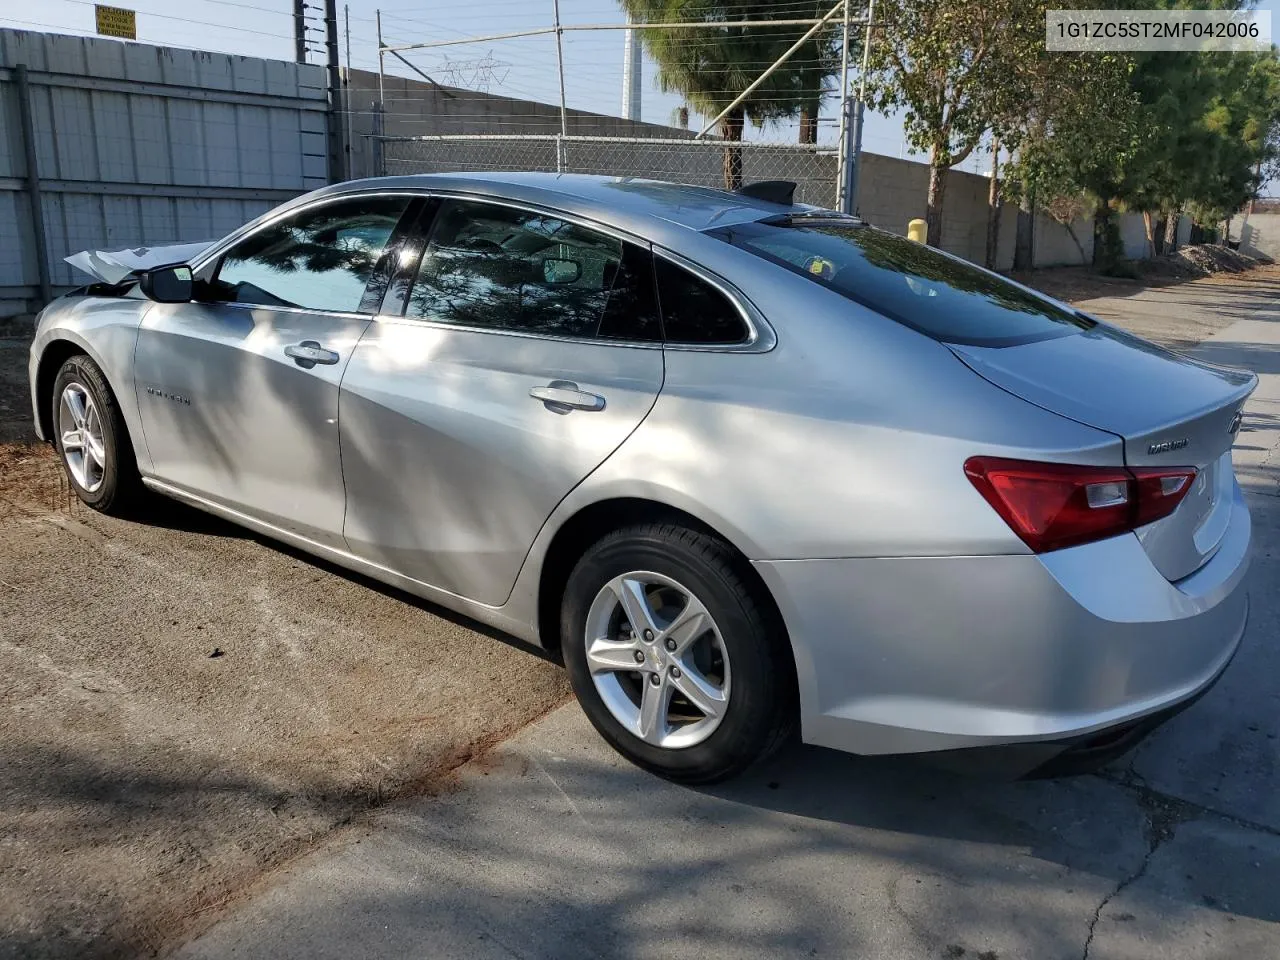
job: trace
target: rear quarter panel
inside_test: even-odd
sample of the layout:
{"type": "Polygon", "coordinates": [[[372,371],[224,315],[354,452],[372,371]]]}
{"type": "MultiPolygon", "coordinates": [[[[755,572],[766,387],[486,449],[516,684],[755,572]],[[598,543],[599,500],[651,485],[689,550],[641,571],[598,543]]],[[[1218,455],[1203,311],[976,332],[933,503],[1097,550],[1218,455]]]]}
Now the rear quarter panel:
{"type": "Polygon", "coordinates": [[[662,497],[718,529],[752,559],[807,559],[860,556],[942,556],[1028,552],[972,486],[962,471],[965,459],[975,454],[1122,464],[1120,438],[1039,409],[978,377],[940,343],[882,317],[813,282],[710,238],[701,238],[748,260],[736,263],[720,258],[717,271],[735,282],[774,327],[778,345],[763,354],[667,349],[665,386],[651,414],[621,448],[574,493],[584,498],[625,488],[662,497]]]}

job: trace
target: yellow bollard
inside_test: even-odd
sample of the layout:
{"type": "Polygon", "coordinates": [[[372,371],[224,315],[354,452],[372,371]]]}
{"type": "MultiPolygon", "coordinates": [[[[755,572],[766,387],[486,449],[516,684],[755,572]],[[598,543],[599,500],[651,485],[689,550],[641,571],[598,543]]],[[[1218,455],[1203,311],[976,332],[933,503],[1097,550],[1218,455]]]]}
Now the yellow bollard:
{"type": "Polygon", "coordinates": [[[927,236],[927,222],[923,219],[917,218],[909,221],[907,229],[907,237],[911,240],[920,243],[925,243],[927,236]]]}

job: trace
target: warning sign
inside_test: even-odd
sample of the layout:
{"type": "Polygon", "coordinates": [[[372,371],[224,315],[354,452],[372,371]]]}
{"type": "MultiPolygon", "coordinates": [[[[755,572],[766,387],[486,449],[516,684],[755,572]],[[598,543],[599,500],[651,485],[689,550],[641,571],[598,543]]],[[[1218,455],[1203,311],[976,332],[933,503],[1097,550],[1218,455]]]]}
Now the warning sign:
{"type": "Polygon", "coordinates": [[[136,12],[133,10],[103,5],[95,5],[96,25],[96,32],[101,35],[133,40],[136,40],[136,12]]]}

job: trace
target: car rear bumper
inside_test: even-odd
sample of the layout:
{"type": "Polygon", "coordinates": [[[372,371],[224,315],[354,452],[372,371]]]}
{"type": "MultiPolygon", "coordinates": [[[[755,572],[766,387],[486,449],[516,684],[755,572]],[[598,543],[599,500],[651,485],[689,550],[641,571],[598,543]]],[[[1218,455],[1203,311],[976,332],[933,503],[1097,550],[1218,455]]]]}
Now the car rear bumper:
{"type": "Polygon", "coordinates": [[[860,754],[918,753],[1015,744],[1040,745],[1044,761],[1106,735],[1150,726],[1141,721],[1166,714],[1206,690],[1229,664],[1243,634],[1249,608],[1245,585],[1251,538],[1250,519],[1238,487],[1234,488],[1229,526],[1214,557],[1191,576],[1172,584],[1157,572],[1134,534],[1042,555],[759,561],[755,565],[780,605],[795,650],[801,699],[804,741],[860,754]]]}

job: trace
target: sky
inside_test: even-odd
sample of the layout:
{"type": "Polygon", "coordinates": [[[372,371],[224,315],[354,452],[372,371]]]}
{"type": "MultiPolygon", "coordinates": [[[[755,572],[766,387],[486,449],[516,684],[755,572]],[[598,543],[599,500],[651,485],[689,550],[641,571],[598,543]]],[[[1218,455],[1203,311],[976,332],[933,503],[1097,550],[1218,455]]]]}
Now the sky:
{"type": "MultiPolygon", "coordinates": [[[[186,0],[180,6],[164,0],[113,0],[114,5],[136,9],[139,41],[277,59],[294,59],[292,0],[186,0]]],[[[489,90],[493,93],[556,104],[559,94],[554,35],[452,46],[404,55],[439,82],[489,90]]],[[[550,26],[554,23],[553,0],[473,0],[467,2],[385,0],[381,8],[386,43],[410,43],[469,37],[550,26]]],[[[624,34],[621,30],[564,34],[566,100],[570,107],[614,115],[621,114],[624,34]]],[[[94,33],[94,0],[0,0],[0,26],[89,35],[94,33]]],[[[341,59],[346,63],[345,24],[349,16],[351,66],[377,70],[376,0],[349,0],[346,7],[338,0],[341,59]]],[[[656,88],[657,67],[646,57],[643,66],[641,120],[669,124],[683,100],[656,88]]],[[[625,21],[615,0],[560,0],[562,23],[620,24],[625,21]]],[[[907,151],[899,121],[869,114],[864,129],[864,149],[901,157],[907,151]]],[[[747,131],[747,139],[795,142],[796,129],[792,125],[747,131]]],[[[826,105],[820,118],[819,140],[834,143],[839,128],[835,102],[826,105]]],[[[386,72],[414,77],[413,72],[388,56],[386,72]]],[[[313,62],[323,62],[322,33],[316,29],[313,62]]],[[[323,0],[306,0],[318,29],[323,0]]],[[[779,0],[780,11],[785,11],[788,0],[779,0]]],[[[976,169],[976,159],[964,169],[976,169]]],[[[690,125],[699,125],[694,113],[690,125]]]]}
{"type": "MultiPolygon", "coordinates": [[[[351,67],[377,70],[376,12],[381,8],[383,37],[390,44],[439,41],[551,26],[554,0],[422,0],[416,4],[398,0],[338,0],[339,38],[342,60],[346,64],[346,26],[349,21],[351,67]]],[[[294,59],[292,0],[185,0],[180,6],[168,0],[114,0],[114,5],[137,9],[138,41],[270,58],[294,59]]],[[[404,53],[412,62],[439,82],[549,103],[559,102],[559,88],[554,35],[457,45],[404,53]]],[[[568,106],[616,116],[621,113],[624,31],[567,32],[564,36],[565,88],[568,106]]],[[[0,26],[82,34],[94,33],[94,0],[0,0],[0,26]]],[[[864,129],[864,150],[914,159],[906,142],[900,118],[868,113],[864,129]]],[[[657,67],[646,57],[643,67],[641,120],[669,124],[682,101],[677,95],[663,93],[656,87],[657,67]]],[[[625,21],[615,0],[559,0],[564,24],[619,24],[625,21]]],[[[311,61],[323,62],[321,21],[323,0],[306,0],[316,45],[311,61]]],[[[794,124],[747,131],[747,139],[795,142],[794,124]]],[[[838,128],[835,102],[827,103],[820,118],[819,142],[834,143],[838,128]]],[[[977,152],[959,169],[985,173],[990,158],[977,152]]],[[[388,56],[387,72],[414,77],[414,73],[388,56]]],[[[1257,8],[1273,11],[1273,16],[1280,0],[1261,0],[1257,8]]],[[[778,0],[779,17],[793,0],[778,0]]],[[[701,128],[695,113],[690,125],[701,128]]]]}

